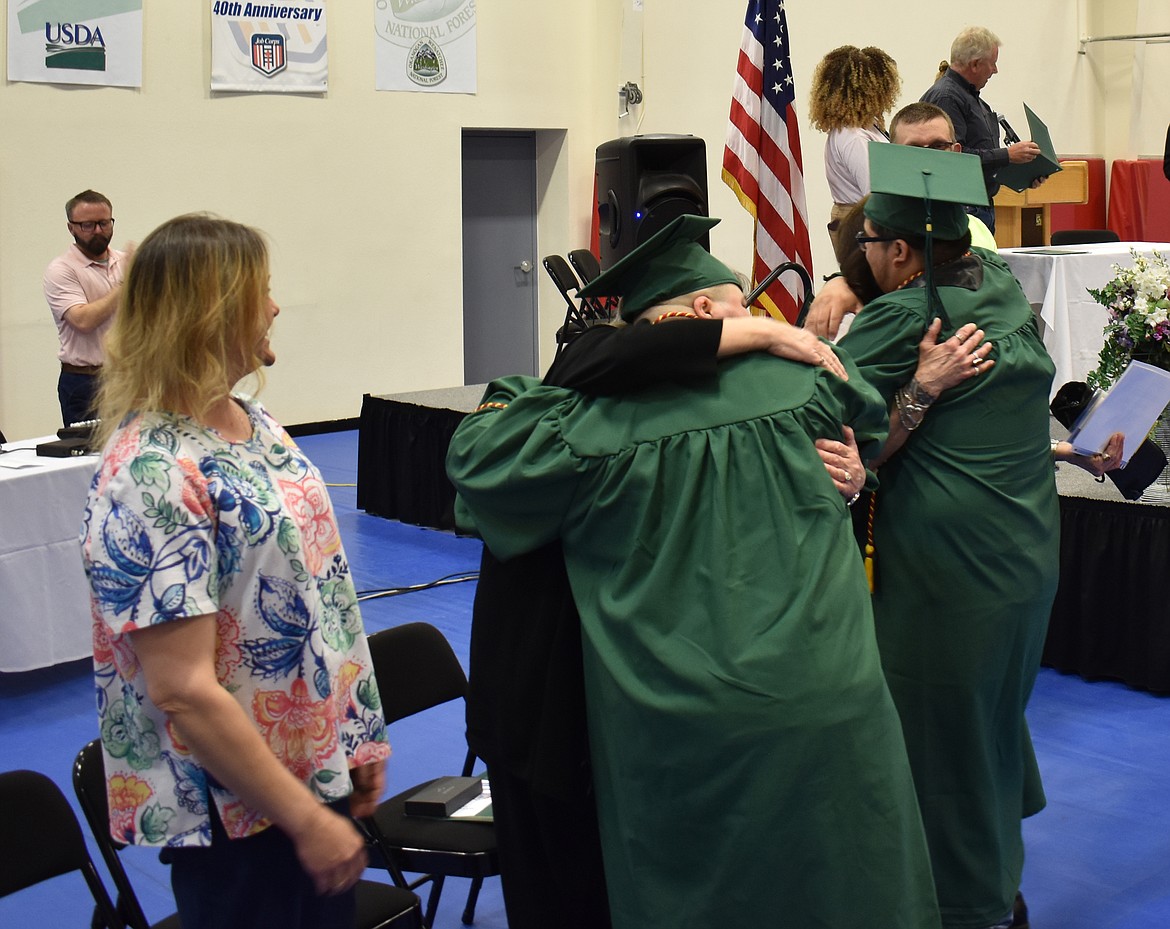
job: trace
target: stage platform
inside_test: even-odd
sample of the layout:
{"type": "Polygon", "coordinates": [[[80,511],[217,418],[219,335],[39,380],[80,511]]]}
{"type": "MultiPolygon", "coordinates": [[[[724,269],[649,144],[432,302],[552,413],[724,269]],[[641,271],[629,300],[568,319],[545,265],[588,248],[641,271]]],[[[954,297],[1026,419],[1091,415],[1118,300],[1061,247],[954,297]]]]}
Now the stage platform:
{"type": "MultiPolygon", "coordinates": [[[[1065,464],[1056,470],[1061,512],[1061,579],[1054,605],[1043,664],[1090,679],[1113,679],[1156,692],[1170,693],[1170,610],[1164,596],[1161,566],[1170,562],[1170,506],[1125,502],[1110,481],[1099,483],[1079,468],[1065,464]]],[[[444,461],[450,438],[461,419],[479,404],[485,384],[428,391],[364,397],[360,422],[357,501],[359,508],[376,515],[439,529],[453,530],[454,490],[445,476],[444,461]]],[[[1052,421],[1053,438],[1063,438],[1066,430],[1052,421]]]]}

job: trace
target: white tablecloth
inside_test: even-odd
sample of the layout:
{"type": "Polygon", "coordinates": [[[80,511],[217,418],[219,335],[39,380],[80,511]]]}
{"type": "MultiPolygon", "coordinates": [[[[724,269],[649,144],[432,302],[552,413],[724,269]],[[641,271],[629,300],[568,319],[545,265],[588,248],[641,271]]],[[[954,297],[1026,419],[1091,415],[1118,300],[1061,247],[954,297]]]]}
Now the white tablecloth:
{"type": "Polygon", "coordinates": [[[92,653],[90,609],[78,538],[88,486],[97,464],[96,455],[62,459],[36,456],[35,444],[56,438],[49,437],[5,444],[0,457],[0,672],[25,671],[85,657],[92,653]]]}
{"type": "Polygon", "coordinates": [[[1052,395],[1067,381],[1084,381],[1088,373],[1097,367],[1107,313],[1087,292],[1087,288],[1100,288],[1114,275],[1113,264],[1132,265],[1131,249],[1147,256],[1155,250],[1170,256],[1170,244],[1150,243],[1101,243],[1038,249],[1034,248],[1001,249],[1000,253],[1019,281],[1027,298],[1042,320],[1044,342],[1056,366],[1052,395]]]}

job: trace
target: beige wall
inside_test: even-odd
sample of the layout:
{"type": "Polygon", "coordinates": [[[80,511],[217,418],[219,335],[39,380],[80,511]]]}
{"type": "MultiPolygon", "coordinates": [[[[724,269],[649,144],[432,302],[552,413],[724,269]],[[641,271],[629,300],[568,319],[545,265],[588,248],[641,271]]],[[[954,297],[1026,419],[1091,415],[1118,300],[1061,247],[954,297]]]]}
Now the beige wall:
{"type": "MultiPolygon", "coordinates": [[[[586,245],[595,145],[631,131],[693,133],[706,138],[712,214],[726,218],[712,238],[717,253],[742,268],[750,261],[751,226],[718,175],[745,0],[645,0],[641,15],[633,0],[496,0],[479,4],[478,95],[427,95],[374,92],[371,3],[361,0],[329,4],[330,89],[326,98],[208,94],[208,5],[187,1],[146,3],[144,85],[140,91],[7,83],[0,91],[5,156],[0,161],[0,427],[11,437],[47,433],[57,425],[55,332],[39,286],[43,267],[69,243],[62,210],[65,198],[90,185],[113,198],[119,223],[115,245],[140,238],[161,221],[184,210],[206,209],[264,228],[273,244],[273,289],[283,309],[273,340],[281,357],[262,396],[279,419],[292,423],[357,415],[362,395],[450,386],[461,382],[460,132],[462,128],[538,128],[540,255],[586,245]],[[618,121],[617,87],[637,80],[647,97],[630,119],[618,121]]],[[[1022,99],[1048,120],[1059,150],[1123,157],[1134,133],[1139,153],[1160,153],[1168,115],[1154,111],[1164,93],[1170,46],[1144,46],[1145,68],[1136,93],[1148,94],[1142,120],[1130,133],[1136,47],[1124,42],[1078,54],[1081,34],[1170,28],[1163,0],[985,0],[978,15],[1004,39],[1000,73],[987,88],[987,100],[1022,128],[1022,99]]],[[[840,43],[881,45],[899,61],[907,103],[925,90],[951,39],[968,21],[962,7],[911,0],[894,13],[862,0],[789,4],[797,86],[803,93],[819,56],[840,43]]],[[[824,223],[830,204],[821,166],[823,136],[807,128],[805,101],[799,100],[817,274],[833,270],[824,223]]],[[[542,360],[550,360],[564,304],[541,273],[542,360]]]]}

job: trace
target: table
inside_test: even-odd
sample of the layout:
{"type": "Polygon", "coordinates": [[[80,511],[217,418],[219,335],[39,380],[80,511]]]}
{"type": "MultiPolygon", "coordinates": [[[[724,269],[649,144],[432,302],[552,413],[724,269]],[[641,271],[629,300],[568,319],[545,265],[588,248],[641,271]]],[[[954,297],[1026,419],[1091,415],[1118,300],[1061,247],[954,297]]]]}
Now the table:
{"type": "Polygon", "coordinates": [[[438,529],[453,529],[455,490],[446,476],[445,457],[453,433],[466,414],[475,409],[483,395],[485,384],[380,396],[364,394],[360,417],[357,485],[357,506],[371,514],[438,529]]]}
{"type": "Polygon", "coordinates": [[[52,436],[5,444],[0,457],[0,672],[26,671],[89,656],[92,652],[89,594],[80,552],[79,535],[87,490],[97,464],[96,455],[62,459],[36,456],[35,444],[56,439],[52,436]]]}
{"type": "Polygon", "coordinates": [[[1067,381],[1084,381],[1088,373],[1097,367],[1107,313],[1087,292],[1087,287],[1100,288],[1112,277],[1114,264],[1128,265],[1132,263],[1131,250],[1149,256],[1155,249],[1170,255],[1170,244],[1142,242],[1123,242],[1037,248],[1003,249],[999,252],[1019,281],[1027,298],[1042,321],[1043,340],[1056,366],[1051,396],[1067,381]]]}

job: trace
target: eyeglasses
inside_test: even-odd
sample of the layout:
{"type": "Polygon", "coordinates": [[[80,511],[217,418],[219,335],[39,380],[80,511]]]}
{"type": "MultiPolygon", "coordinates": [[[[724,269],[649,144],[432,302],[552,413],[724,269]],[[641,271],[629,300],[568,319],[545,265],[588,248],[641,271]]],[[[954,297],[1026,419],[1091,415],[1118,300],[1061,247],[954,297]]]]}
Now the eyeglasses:
{"type": "Polygon", "coordinates": [[[112,228],[115,222],[113,218],[107,220],[89,221],[78,222],[69,220],[70,224],[80,228],[84,233],[88,234],[94,232],[96,228],[104,232],[112,228]]]}
{"type": "Polygon", "coordinates": [[[857,232],[854,237],[856,244],[863,253],[867,244],[871,243],[896,241],[899,237],[891,236],[869,236],[864,234],[864,232],[857,232]]]}
{"type": "Polygon", "coordinates": [[[937,151],[948,151],[952,150],[956,143],[955,141],[937,140],[919,147],[922,147],[937,151]]]}

